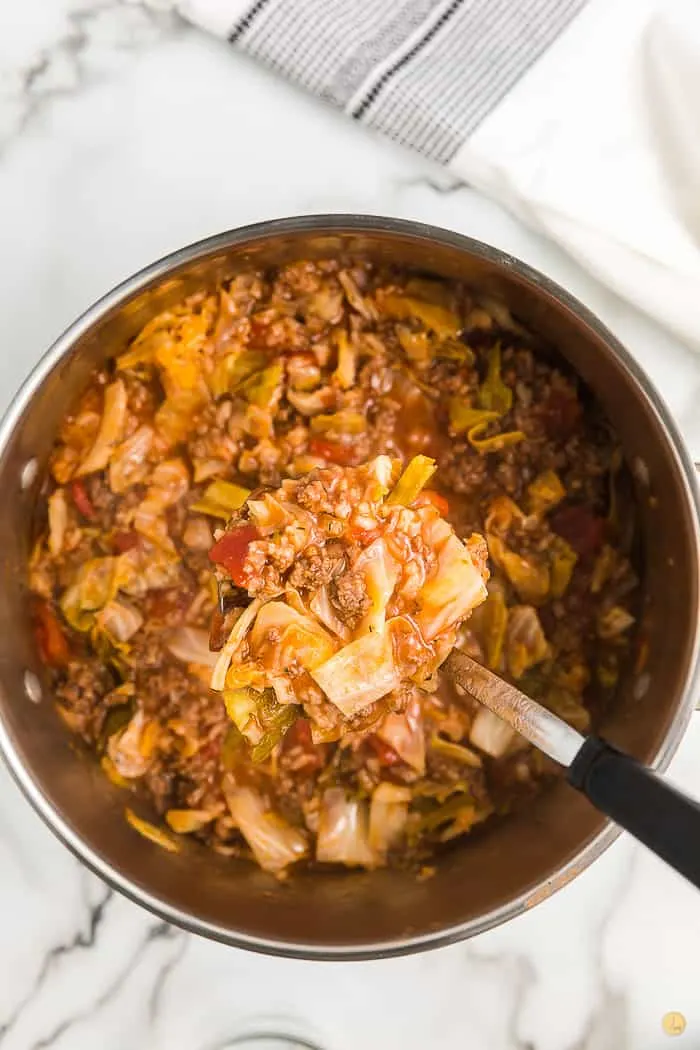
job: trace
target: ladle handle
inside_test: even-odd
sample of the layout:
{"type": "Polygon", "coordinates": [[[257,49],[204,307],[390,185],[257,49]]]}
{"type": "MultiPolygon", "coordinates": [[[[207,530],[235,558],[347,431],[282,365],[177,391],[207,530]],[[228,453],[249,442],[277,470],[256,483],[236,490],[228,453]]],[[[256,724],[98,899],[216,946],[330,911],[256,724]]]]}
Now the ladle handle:
{"type": "Polygon", "coordinates": [[[596,737],[588,737],[569,767],[567,777],[569,783],[580,791],[597,807],[700,889],[700,803],[682,794],[637,761],[596,737]]]}

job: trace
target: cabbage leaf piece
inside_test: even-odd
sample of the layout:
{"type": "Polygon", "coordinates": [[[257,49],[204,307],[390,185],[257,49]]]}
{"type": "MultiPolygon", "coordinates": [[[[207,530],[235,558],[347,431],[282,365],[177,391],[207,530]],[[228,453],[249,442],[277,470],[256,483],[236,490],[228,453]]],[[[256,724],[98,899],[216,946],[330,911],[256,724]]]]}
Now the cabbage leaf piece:
{"type": "Polygon", "coordinates": [[[334,656],[311,671],[312,676],[328,698],[341,712],[345,717],[351,717],[390,692],[400,684],[401,676],[395,664],[391,639],[386,631],[366,634],[340,649],[334,656]]]}
{"type": "Polygon", "coordinates": [[[274,874],[279,874],[292,864],[296,863],[308,854],[308,841],[303,831],[290,824],[268,806],[263,796],[253,789],[224,781],[224,793],[231,814],[261,868],[274,874]]]}

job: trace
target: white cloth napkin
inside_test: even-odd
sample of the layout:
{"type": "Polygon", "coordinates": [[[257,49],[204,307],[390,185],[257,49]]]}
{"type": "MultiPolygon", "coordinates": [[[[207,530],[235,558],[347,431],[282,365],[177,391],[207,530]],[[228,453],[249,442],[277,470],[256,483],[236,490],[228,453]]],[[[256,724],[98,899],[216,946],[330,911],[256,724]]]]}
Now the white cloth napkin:
{"type": "Polygon", "coordinates": [[[602,282],[660,321],[693,348],[700,350],[700,0],[352,0],[179,0],[181,13],[362,121],[442,162],[455,174],[514,211],[523,221],[554,239],[602,282]]]}
{"type": "Polygon", "coordinates": [[[700,351],[700,0],[593,0],[460,149],[449,165],[455,172],[516,212],[523,220],[553,238],[604,283],[662,322],[690,345],[700,351]]]}

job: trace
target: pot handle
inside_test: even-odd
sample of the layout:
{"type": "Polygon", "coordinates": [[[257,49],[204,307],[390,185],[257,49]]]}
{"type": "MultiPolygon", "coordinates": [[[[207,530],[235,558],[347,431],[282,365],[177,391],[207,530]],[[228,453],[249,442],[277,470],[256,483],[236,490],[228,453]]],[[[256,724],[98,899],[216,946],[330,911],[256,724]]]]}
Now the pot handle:
{"type": "Polygon", "coordinates": [[[580,791],[601,811],[610,817],[696,886],[700,889],[700,804],[693,798],[684,795],[639,762],[596,737],[588,737],[566,773],[569,783],[580,791]]]}

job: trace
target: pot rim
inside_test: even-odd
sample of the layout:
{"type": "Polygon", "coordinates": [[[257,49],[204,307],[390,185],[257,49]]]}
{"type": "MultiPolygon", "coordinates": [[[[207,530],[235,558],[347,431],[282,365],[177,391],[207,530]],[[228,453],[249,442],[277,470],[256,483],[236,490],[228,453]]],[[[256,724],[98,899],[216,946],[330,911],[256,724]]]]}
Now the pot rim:
{"type": "MultiPolygon", "coordinates": [[[[661,430],[665,432],[683,481],[687,505],[692,512],[697,552],[700,547],[700,498],[693,461],[667,406],[646,373],[606,326],[573,295],[519,258],[470,237],[416,221],[361,214],[314,214],[259,222],[207,237],[166,255],[119,283],[94,303],[57,338],[26,378],[0,423],[0,457],[4,453],[19,420],[46,377],[69,350],[104,315],[152,283],[201,258],[273,236],[312,233],[383,233],[444,244],[516,273],[582,320],[618,357],[653,410],[661,430]]],[[[70,851],[109,886],[162,919],[186,930],[238,948],[284,957],[320,960],[363,960],[393,957],[448,945],[483,932],[513,918],[556,891],[590,865],[617,837],[621,830],[609,821],[583,849],[544,883],[480,917],[435,932],[386,941],[348,946],[328,946],[280,941],[233,931],[171,906],[127,878],[91,848],[71,827],[42,791],[23,764],[0,717],[0,753],[18,786],[40,817],[70,851]]],[[[694,709],[694,693],[700,683],[700,622],[695,624],[690,664],[682,696],[662,744],[650,764],[652,768],[663,772],[678,747],[694,709]]]]}

